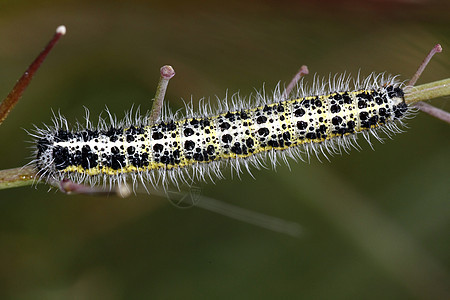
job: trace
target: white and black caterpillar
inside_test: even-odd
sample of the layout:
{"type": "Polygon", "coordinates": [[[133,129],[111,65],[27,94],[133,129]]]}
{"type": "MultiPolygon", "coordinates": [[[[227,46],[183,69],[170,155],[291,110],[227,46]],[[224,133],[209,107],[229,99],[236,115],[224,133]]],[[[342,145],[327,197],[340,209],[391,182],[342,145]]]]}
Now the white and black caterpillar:
{"type": "Polygon", "coordinates": [[[190,184],[196,180],[203,180],[208,177],[222,177],[221,168],[222,164],[230,164],[238,173],[243,168],[249,169],[249,165],[262,165],[268,156],[272,165],[276,165],[279,159],[286,161],[286,157],[301,158],[304,153],[308,156],[312,153],[316,154],[337,153],[356,145],[356,138],[360,133],[368,139],[370,133],[378,139],[378,132],[382,131],[388,135],[399,131],[398,125],[409,112],[405,102],[402,84],[396,81],[395,77],[372,74],[360,82],[354,82],[351,86],[349,77],[341,76],[327,80],[316,80],[310,89],[305,88],[302,82],[289,98],[284,99],[279,88],[269,98],[262,92],[246,103],[236,95],[229,101],[219,101],[219,107],[215,113],[207,104],[197,114],[187,107],[188,114],[184,117],[174,116],[169,112],[157,123],[151,126],[148,116],[128,114],[124,120],[116,121],[110,114],[110,122],[100,119],[95,127],[89,120],[86,127],[76,130],[72,130],[63,116],[54,117],[54,126],[35,130],[34,135],[36,147],[33,162],[41,178],[58,180],[69,179],[77,183],[97,184],[102,182],[111,186],[125,182],[127,178],[155,185],[184,182],[190,184]]]}

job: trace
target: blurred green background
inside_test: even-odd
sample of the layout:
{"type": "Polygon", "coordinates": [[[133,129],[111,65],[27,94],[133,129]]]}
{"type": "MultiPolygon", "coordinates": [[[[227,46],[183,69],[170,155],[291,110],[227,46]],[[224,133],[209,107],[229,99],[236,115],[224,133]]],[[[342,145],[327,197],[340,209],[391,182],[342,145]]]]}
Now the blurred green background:
{"type": "MultiPolygon", "coordinates": [[[[248,174],[211,183],[199,183],[202,195],[302,224],[304,235],[296,238],[266,230],[197,208],[177,209],[165,198],[143,194],[124,199],[113,197],[68,196],[41,186],[0,191],[0,299],[126,299],[139,298],[164,299],[401,299],[449,299],[450,233],[450,126],[421,112],[408,125],[408,131],[382,144],[374,142],[375,152],[361,139],[362,150],[320,162],[314,158],[308,163],[281,164],[276,170],[254,171],[255,180],[248,174]]],[[[287,83],[303,63],[320,76],[344,72],[368,74],[373,71],[400,74],[402,80],[409,79],[433,44],[441,43],[445,51],[435,57],[418,83],[424,83],[450,77],[450,6],[448,1],[316,1],[230,1],[154,1],[3,1],[0,5],[0,93],[3,98],[60,24],[66,24],[68,32],[50,55],[19,104],[1,127],[0,168],[20,167],[30,160],[29,138],[24,130],[51,120],[51,110],[60,111],[72,122],[83,119],[85,105],[95,117],[107,106],[120,117],[134,104],[148,110],[159,76],[159,67],[170,63],[177,73],[169,85],[167,99],[174,110],[184,106],[180,99],[223,98],[226,92],[247,95],[263,86],[270,91],[279,81],[287,83]]],[[[448,99],[432,101],[438,107],[450,111],[448,99]]]]}

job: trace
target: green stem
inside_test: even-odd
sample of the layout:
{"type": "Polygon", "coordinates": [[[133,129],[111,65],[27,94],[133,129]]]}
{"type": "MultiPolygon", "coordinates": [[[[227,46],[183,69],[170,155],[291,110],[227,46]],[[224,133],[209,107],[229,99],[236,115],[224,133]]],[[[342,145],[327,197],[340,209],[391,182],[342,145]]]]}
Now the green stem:
{"type": "Polygon", "coordinates": [[[450,95],[450,78],[446,79],[429,83],[413,87],[407,89],[405,95],[405,102],[408,104],[416,103],[416,102],[429,100],[450,95]]]}
{"type": "Polygon", "coordinates": [[[26,166],[26,167],[3,170],[0,170],[0,190],[5,189],[24,186],[32,185],[34,183],[38,183],[36,172],[34,168],[30,166],[26,166]]]}

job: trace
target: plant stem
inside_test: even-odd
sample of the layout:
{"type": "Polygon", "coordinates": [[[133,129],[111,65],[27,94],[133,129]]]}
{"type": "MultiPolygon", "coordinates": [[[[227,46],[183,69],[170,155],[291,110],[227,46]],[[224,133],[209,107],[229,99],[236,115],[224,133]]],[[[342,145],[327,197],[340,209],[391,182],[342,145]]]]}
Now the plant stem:
{"type": "Polygon", "coordinates": [[[36,172],[34,168],[30,166],[26,166],[26,167],[10,169],[0,170],[0,190],[5,189],[24,186],[32,185],[34,183],[40,183],[37,179],[36,172]]]}
{"type": "Polygon", "coordinates": [[[164,99],[167,87],[170,79],[175,75],[175,71],[171,66],[167,65],[161,67],[160,72],[161,76],[159,80],[155,97],[152,107],[150,117],[149,116],[150,125],[154,125],[159,119],[161,115],[164,99]]]}
{"type": "Polygon", "coordinates": [[[442,80],[420,85],[418,86],[412,87],[407,90],[405,94],[405,100],[406,104],[411,104],[416,102],[429,100],[450,95],[450,78],[442,80]]]}
{"type": "Polygon", "coordinates": [[[18,102],[26,88],[27,88],[35,73],[36,73],[40,66],[59,39],[66,33],[66,28],[63,26],[59,26],[56,31],[53,37],[44,49],[32,63],[17,82],[11,91],[8,95],[0,104],[0,124],[6,119],[10,112],[18,102]]]}

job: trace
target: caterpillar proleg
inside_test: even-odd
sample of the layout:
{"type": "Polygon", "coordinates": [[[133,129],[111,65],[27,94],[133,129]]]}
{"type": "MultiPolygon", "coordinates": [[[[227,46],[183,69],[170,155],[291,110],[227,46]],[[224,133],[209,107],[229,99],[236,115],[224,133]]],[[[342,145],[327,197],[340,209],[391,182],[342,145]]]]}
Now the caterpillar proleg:
{"type": "Polygon", "coordinates": [[[363,135],[368,141],[370,135],[380,140],[379,131],[389,135],[400,131],[399,126],[410,111],[404,100],[403,86],[395,77],[382,74],[372,74],[362,80],[353,80],[348,76],[344,75],[315,80],[310,87],[301,82],[290,96],[284,97],[279,85],[270,97],[263,91],[246,101],[237,94],[228,99],[218,101],[218,108],[214,110],[208,102],[196,112],[187,104],[185,115],[173,114],[168,109],[156,124],[149,123],[149,113],[143,115],[130,111],[123,120],[118,121],[108,110],[109,121],[100,118],[95,126],[89,119],[89,113],[85,125],[77,124],[74,130],[60,114],[54,116],[53,125],[35,129],[33,135],[35,142],[34,160],[30,163],[35,166],[41,179],[59,181],[66,179],[82,184],[113,186],[124,183],[130,178],[134,182],[166,187],[170,183],[186,183],[190,185],[196,181],[223,177],[221,169],[226,165],[239,174],[244,168],[250,171],[251,166],[260,166],[268,162],[273,166],[289,157],[303,159],[312,155],[340,153],[356,146],[357,135],[363,135]]]}

